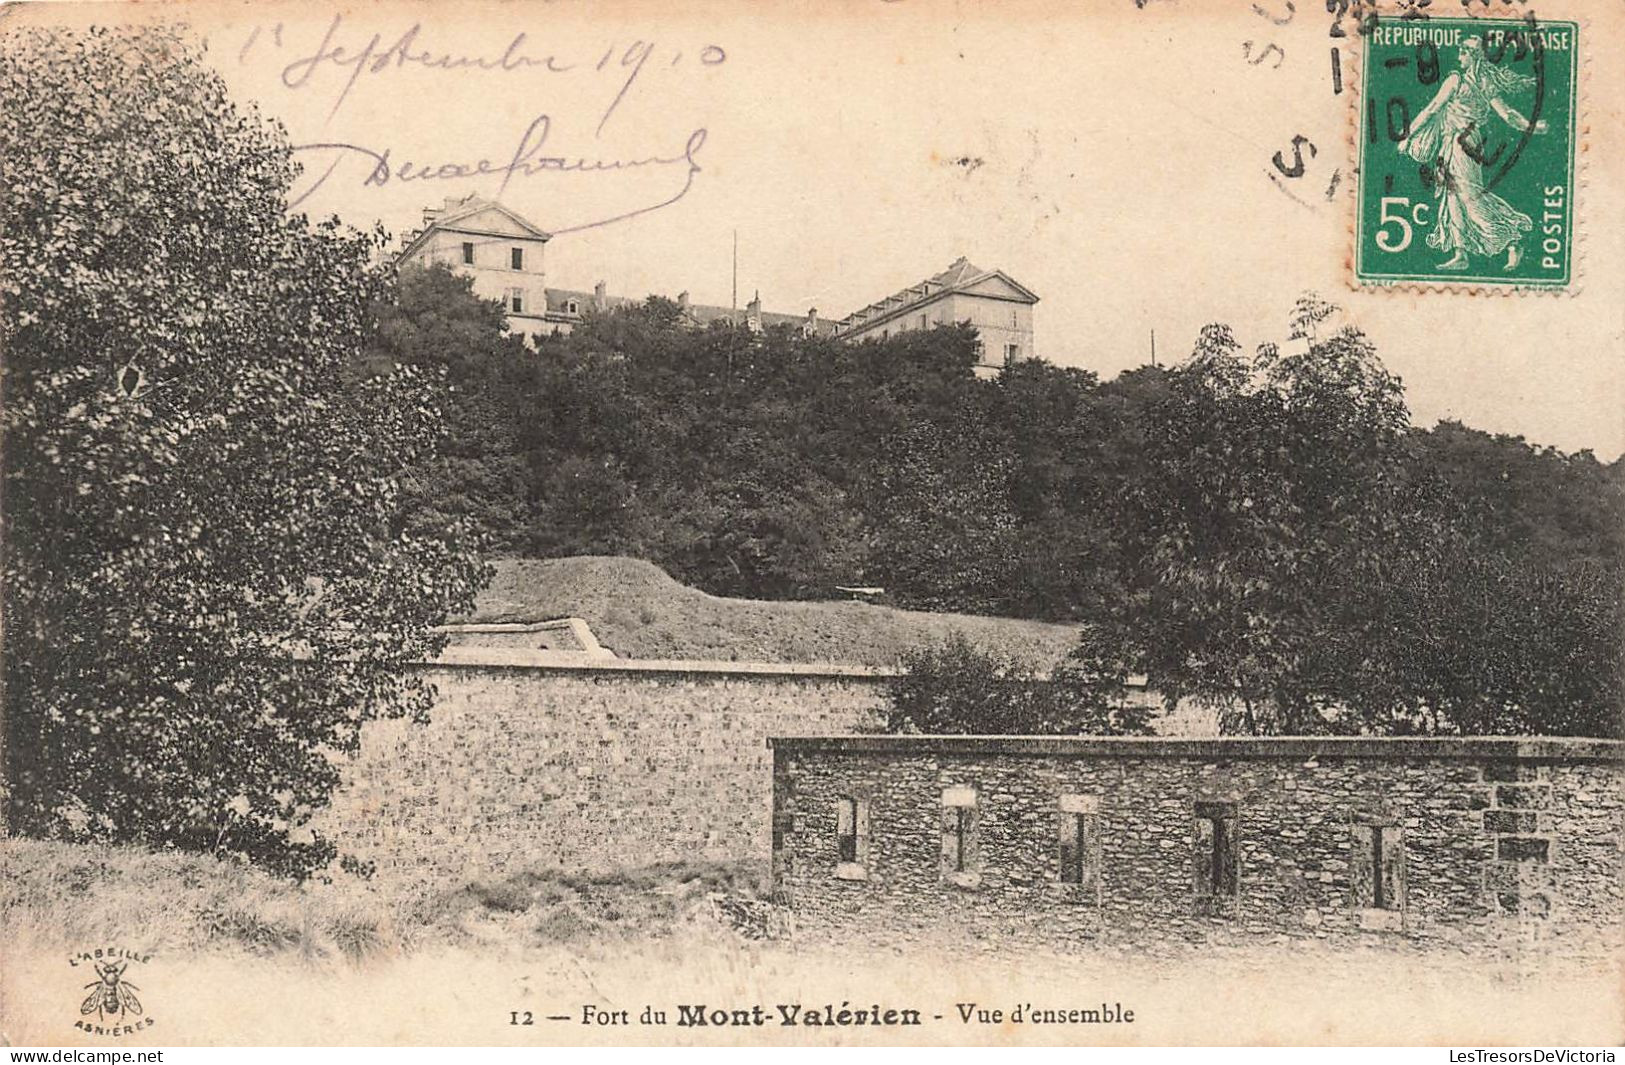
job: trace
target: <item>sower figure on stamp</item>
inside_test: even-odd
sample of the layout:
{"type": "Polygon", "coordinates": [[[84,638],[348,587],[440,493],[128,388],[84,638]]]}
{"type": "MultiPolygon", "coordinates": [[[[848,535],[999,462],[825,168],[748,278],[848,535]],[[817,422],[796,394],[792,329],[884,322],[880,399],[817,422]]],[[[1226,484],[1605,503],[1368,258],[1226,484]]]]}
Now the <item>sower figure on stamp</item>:
{"type": "Polygon", "coordinates": [[[1543,119],[1532,122],[1508,104],[1504,97],[1533,87],[1536,79],[1490,62],[1484,55],[1482,38],[1464,40],[1459,51],[1459,70],[1448,75],[1431,101],[1412,124],[1408,135],[1396,145],[1406,155],[1433,168],[1433,180],[1438,193],[1437,223],[1427,238],[1427,245],[1453,254],[1439,269],[1466,270],[1470,255],[1491,256],[1507,251],[1506,270],[1515,269],[1522,257],[1521,239],[1532,227],[1531,219],[1485,187],[1482,159],[1483,130],[1491,112],[1518,132],[1546,133],[1547,123],[1543,119]]]}

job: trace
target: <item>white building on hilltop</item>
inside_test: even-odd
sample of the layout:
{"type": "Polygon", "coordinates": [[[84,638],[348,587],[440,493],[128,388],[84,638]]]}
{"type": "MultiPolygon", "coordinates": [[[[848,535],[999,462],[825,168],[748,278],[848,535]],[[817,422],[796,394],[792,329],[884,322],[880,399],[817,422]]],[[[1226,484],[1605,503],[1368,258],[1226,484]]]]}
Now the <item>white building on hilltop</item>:
{"type": "MultiPolygon", "coordinates": [[[[469,195],[423,211],[423,227],[407,236],[397,264],[442,264],[473,279],[473,291],[482,298],[502,301],[510,331],[530,338],[569,331],[588,314],[643,302],[632,298],[608,295],[602,280],[590,291],[546,287],[544,248],[551,235],[500,203],[469,195]]],[[[676,299],[684,320],[701,329],[715,321],[730,321],[756,332],[783,325],[804,333],[855,341],[965,322],[979,330],[982,347],[979,372],[990,372],[1016,361],[1036,357],[1031,309],[1039,298],[1000,270],[983,270],[960,257],[948,269],[835,322],[819,316],[814,308],[802,313],[764,312],[759,295],[741,309],[691,303],[685,291],[676,299]]]]}

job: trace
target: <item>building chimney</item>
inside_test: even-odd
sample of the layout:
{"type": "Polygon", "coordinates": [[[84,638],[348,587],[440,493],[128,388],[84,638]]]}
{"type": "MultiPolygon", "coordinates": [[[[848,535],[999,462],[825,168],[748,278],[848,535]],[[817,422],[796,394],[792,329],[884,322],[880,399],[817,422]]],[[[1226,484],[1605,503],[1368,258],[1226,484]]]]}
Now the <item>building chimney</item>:
{"type": "Polygon", "coordinates": [[[762,326],[761,319],[761,303],[758,289],[753,295],[753,299],[746,305],[746,325],[753,331],[760,331],[762,326]]]}
{"type": "Polygon", "coordinates": [[[602,311],[606,303],[606,283],[600,280],[595,283],[593,300],[595,309],[602,311]]]}
{"type": "Polygon", "coordinates": [[[677,297],[677,302],[680,310],[687,314],[690,307],[690,298],[687,290],[683,290],[677,297]]]}

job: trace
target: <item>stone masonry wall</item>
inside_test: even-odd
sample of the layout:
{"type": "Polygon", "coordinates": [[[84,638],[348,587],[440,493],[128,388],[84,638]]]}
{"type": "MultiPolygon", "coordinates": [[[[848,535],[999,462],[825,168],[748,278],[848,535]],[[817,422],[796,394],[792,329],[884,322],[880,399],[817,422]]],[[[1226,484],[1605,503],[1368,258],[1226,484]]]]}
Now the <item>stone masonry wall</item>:
{"type": "Polygon", "coordinates": [[[771,771],[766,737],[778,733],[847,733],[870,726],[881,703],[883,674],[859,669],[694,662],[568,662],[526,651],[458,648],[427,670],[440,695],[429,726],[386,720],[365,726],[361,755],[347,770],[345,784],[319,825],[349,854],[375,862],[380,880],[393,884],[464,882],[531,868],[602,868],[684,858],[763,859],[768,855],[771,771]]]}
{"type": "Polygon", "coordinates": [[[1605,741],[1290,739],[1206,740],[889,736],[774,740],[774,874],[776,890],[810,933],[891,941],[993,940],[1066,948],[1101,940],[1155,950],[1159,943],[1277,938],[1397,937],[1480,948],[1536,939],[1585,953],[1618,950],[1625,907],[1625,798],[1621,792],[1622,744],[1605,741]],[[1233,854],[1233,889],[1214,868],[1214,833],[1233,854]],[[975,812],[962,822],[953,806],[971,802],[975,812]],[[1076,848],[1063,857],[1062,833],[1072,832],[1076,848]],[[855,813],[857,840],[839,839],[855,813]],[[1074,882],[1062,882],[1062,860],[1070,860],[1074,882]],[[963,823],[970,838],[950,839],[963,823]]]}

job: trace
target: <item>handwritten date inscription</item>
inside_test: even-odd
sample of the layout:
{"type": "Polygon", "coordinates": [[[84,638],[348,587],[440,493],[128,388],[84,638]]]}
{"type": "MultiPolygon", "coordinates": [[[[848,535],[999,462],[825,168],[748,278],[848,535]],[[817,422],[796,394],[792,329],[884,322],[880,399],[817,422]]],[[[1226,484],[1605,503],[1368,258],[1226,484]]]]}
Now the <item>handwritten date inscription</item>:
{"type": "Polygon", "coordinates": [[[662,104],[668,97],[652,86],[671,76],[702,76],[727,62],[727,52],[715,43],[675,45],[640,39],[588,42],[572,37],[554,48],[540,47],[522,30],[481,50],[444,47],[461,39],[445,37],[421,22],[381,32],[336,14],[323,25],[253,27],[236,52],[240,63],[270,63],[282,90],[326,102],[326,126],[363,83],[403,75],[487,79],[496,93],[506,84],[525,94],[533,93],[538,79],[574,79],[602,103],[535,116],[510,152],[493,156],[459,145],[433,144],[409,148],[376,143],[372,136],[315,138],[293,149],[310,165],[291,205],[296,207],[319,190],[373,189],[392,184],[484,181],[490,193],[500,198],[514,180],[548,173],[602,176],[671,172],[672,177],[634,205],[622,205],[610,217],[552,228],[558,234],[628,219],[675,203],[688,193],[701,169],[697,159],[709,134],[698,122],[673,122],[680,131],[664,143],[631,151],[598,148],[608,123],[635,97],[662,104]],[[572,151],[552,145],[563,138],[568,126],[572,151]]]}
{"type": "MultiPolygon", "coordinates": [[[[333,15],[319,44],[311,51],[285,45],[284,23],[274,26],[269,46],[292,58],[280,69],[282,86],[297,92],[331,80],[324,77],[330,67],[342,80],[328,116],[339,111],[363,77],[378,77],[410,68],[451,74],[528,72],[554,74],[586,72],[616,80],[617,92],[600,116],[596,132],[600,132],[652,61],[676,68],[686,60],[703,68],[723,65],[728,57],[721,46],[710,43],[696,49],[691,57],[679,48],[660,49],[654,41],[611,42],[579,55],[562,55],[533,48],[526,31],[515,32],[503,50],[487,53],[467,53],[431,47],[423,23],[414,23],[398,34],[366,31],[346,32],[343,15],[333,15]]],[[[263,27],[254,27],[239,51],[239,61],[247,62],[261,39],[263,27]]]]}

